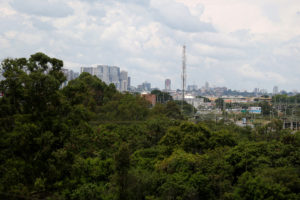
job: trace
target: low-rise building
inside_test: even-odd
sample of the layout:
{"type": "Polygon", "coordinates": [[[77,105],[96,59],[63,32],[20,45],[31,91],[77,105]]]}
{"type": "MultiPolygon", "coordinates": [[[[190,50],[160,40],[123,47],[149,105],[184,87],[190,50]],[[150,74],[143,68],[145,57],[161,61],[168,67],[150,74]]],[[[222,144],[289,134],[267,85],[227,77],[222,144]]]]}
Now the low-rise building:
{"type": "Polygon", "coordinates": [[[151,94],[144,92],[145,93],[141,93],[141,96],[153,106],[155,106],[156,102],[156,95],[155,94],[151,94]]]}

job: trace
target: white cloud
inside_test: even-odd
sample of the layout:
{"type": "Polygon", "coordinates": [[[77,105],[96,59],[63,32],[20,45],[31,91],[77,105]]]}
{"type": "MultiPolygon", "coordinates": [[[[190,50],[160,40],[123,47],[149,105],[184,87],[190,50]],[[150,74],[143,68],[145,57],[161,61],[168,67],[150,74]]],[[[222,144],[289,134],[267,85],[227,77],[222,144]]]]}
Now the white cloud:
{"type": "Polygon", "coordinates": [[[227,48],[218,46],[214,46],[198,43],[194,45],[193,46],[193,50],[200,55],[205,56],[206,56],[218,59],[225,60],[234,58],[241,59],[246,57],[245,53],[240,49],[231,48],[227,48]]]}
{"type": "Polygon", "coordinates": [[[267,71],[262,71],[258,69],[256,69],[252,66],[248,64],[246,64],[236,70],[242,76],[246,78],[255,79],[253,80],[258,79],[267,81],[271,81],[279,83],[285,83],[287,80],[281,75],[275,72],[267,71]]]}
{"type": "Polygon", "coordinates": [[[10,44],[8,40],[0,36],[0,46],[3,48],[9,48],[10,46],[10,44]]]}
{"type": "Polygon", "coordinates": [[[0,2],[0,17],[11,16],[17,13],[16,12],[16,11],[10,8],[7,2],[3,1],[5,2],[0,2]]]}
{"type": "Polygon", "coordinates": [[[12,0],[10,4],[12,7],[18,11],[31,15],[43,16],[52,17],[65,17],[72,14],[73,12],[71,8],[66,4],[60,1],[56,0],[45,0],[39,1],[41,0],[25,0],[27,1],[21,0],[12,0]]]}
{"type": "Polygon", "coordinates": [[[187,7],[183,4],[174,2],[175,1],[167,0],[163,1],[157,0],[152,0],[151,3],[152,8],[154,8],[153,12],[154,18],[158,21],[174,29],[179,30],[186,32],[214,32],[215,30],[213,26],[209,23],[204,22],[200,20],[197,16],[193,16],[187,7]]]}
{"type": "Polygon", "coordinates": [[[188,83],[204,84],[205,81],[238,89],[246,88],[250,90],[258,85],[269,89],[278,84],[281,88],[294,89],[296,85],[300,85],[300,70],[299,66],[300,60],[300,20],[299,13],[300,1],[247,0],[243,1],[237,0],[147,0],[142,1],[134,0],[112,0],[108,1],[88,0],[70,0],[66,1],[50,0],[45,1],[31,0],[2,0],[0,4],[0,35],[1,57],[24,57],[39,51],[64,60],[67,67],[79,70],[80,65],[105,64],[117,65],[128,70],[134,85],[146,80],[162,88],[164,76],[172,79],[172,88],[180,88],[181,60],[182,45],[187,44],[187,61],[188,83]]]}

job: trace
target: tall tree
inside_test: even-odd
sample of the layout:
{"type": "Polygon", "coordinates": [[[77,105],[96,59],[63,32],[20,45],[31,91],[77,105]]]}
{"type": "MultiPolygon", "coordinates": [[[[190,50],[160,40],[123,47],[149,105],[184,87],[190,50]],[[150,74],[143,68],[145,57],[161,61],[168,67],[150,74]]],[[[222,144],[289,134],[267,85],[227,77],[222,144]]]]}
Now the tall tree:
{"type": "Polygon", "coordinates": [[[119,150],[116,154],[115,156],[116,168],[117,175],[118,189],[118,199],[121,200],[127,200],[128,198],[128,171],[130,167],[130,155],[129,148],[127,143],[122,143],[119,148],[119,150]]]}

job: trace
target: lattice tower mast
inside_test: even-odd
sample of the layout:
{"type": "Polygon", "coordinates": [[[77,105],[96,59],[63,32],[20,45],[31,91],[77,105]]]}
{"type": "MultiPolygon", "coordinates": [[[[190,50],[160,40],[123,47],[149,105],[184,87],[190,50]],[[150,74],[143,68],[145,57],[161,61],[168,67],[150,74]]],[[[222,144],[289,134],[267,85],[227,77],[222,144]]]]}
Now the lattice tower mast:
{"type": "Polygon", "coordinates": [[[186,46],[184,45],[183,44],[182,60],[182,103],[181,108],[183,112],[183,106],[185,94],[186,82],[186,46]]]}

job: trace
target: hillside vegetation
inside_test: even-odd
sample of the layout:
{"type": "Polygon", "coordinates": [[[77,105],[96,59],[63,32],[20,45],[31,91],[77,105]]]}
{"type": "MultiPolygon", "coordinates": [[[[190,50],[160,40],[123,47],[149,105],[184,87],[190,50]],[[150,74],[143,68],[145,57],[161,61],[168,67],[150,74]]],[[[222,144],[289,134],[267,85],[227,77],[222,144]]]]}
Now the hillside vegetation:
{"type": "Polygon", "coordinates": [[[148,102],[138,95],[118,92],[113,85],[107,85],[96,77],[83,72],[78,79],[70,81],[66,87],[61,88],[62,83],[66,80],[62,72],[63,62],[42,53],[36,53],[29,58],[9,59],[3,60],[1,66],[5,80],[0,82],[0,90],[5,94],[0,100],[0,199],[58,199],[83,200],[87,199],[120,200],[169,200],[236,199],[246,200],[261,199],[300,199],[300,132],[292,133],[288,130],[282,130],[282,122],[275,120],[268,124],[255,129],[238,127],[234,125],[207,121],[195,124],[186,120],[176,102],[168,101],[151,108],[148,102]]]}

